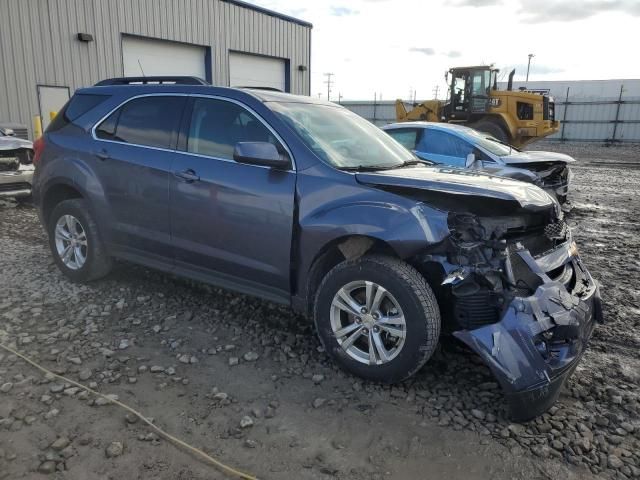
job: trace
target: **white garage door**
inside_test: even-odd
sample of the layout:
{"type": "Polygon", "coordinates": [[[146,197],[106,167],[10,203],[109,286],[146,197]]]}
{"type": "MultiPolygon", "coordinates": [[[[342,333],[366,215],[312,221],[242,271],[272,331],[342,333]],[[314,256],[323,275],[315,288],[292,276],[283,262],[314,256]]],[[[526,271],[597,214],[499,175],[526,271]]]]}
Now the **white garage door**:
{"type": "Polygon", "coordinates": [[[234,52],[229,52],[229,65],[230,87],[270,87],[285,91],[286,84],[285,77],[285,60],[234,52]]]}
{"type": "Polygon", "coordinates": [[[123,54],[124,76],[186,75],[199,77],[203,79],[207,78],[205,66],[206,47],[190,45],[164,40],[124,36],[122,44],[123,54]]]}

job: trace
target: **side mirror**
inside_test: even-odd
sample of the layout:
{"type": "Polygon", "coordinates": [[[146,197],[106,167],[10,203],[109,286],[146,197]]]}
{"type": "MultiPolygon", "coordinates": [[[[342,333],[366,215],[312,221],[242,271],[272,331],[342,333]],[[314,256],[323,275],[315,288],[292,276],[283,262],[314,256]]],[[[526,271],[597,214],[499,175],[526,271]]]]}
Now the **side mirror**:
{"type": "Polygon", "coordinates": [[[283,170],[289,169],[291,165],[290,159],[279,153],[275,145],[268,142],[239,142],[235,145],[234,152],[234,160],[240,163],[262,166],[283,170]]]}
{"type": "Polygon", "coordinates": [[[466,158],[465,165],[466,168],[470,168],[474,165],[476,161],[476,157],[474,153],[469,153],[466,158]]]}

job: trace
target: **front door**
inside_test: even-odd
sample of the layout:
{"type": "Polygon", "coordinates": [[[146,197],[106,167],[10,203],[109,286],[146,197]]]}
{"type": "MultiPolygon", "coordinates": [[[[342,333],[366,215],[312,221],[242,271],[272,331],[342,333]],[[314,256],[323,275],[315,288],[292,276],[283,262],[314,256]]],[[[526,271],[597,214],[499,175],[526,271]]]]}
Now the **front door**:
{"type": "Polygon", "coordinates": [[[222,99],[194,97],[187,116],[188,125],[184,129],[187,137],[183,151],[175,157],[170,184],[170,202],[171,232],[177,268],[183,268],[201,274],[222,285],[247,291],[255,286],[255,291],[274,298],[287,296],[290,289],[291,244],[294,219],[294,197],[296,177],[293,169],[285,171],[235,162],[232,156],[236,142],[251,141],[271,142],[285,155],[285,150],[275,134],[252,112],[240,104],[222,99]]]}
{"type": "Polygon", "coordinates": [[[471,114],[477,114],[488,113],[490,106],[490,78],[491,74],[490,70],[472,70],[470,77],[470,95],[469,108],[471,114]]]}

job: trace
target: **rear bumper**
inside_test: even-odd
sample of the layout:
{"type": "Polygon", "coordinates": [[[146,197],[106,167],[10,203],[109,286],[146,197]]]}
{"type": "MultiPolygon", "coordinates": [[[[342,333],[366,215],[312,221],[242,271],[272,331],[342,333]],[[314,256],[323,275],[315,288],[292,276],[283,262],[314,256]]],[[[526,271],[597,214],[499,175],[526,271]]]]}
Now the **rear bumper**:
{"type": "Polygon", "coordinates": [[[573,372],[586,348],[596,323],[603,321],[601,300],[598,286],[592,278],[570,246],[566,245],[544,257],[535,259],[525,249],[517,252],[535,275],[539,276],[541,282],[534,294],[528,297],[514,297],[504,310],[498,322],[475,329],[453,332],[456,336],[482,357],[504,390],[512,418],[519,421],[529,420],[545,412],[556,400],[563,385],[573,372]],[[567,281],[554,281],[545,273],[551,264],[557,265],[560,259],[574,269],[574,279],[567,281]]]}
{"type": "Polygon", "coordinates": [[[0,197],[22,197],[31,195],[32,189],[33,173],[34,171],[32,166],[21,166],[19,170],[8,172],[0,172],[0,197]]]}

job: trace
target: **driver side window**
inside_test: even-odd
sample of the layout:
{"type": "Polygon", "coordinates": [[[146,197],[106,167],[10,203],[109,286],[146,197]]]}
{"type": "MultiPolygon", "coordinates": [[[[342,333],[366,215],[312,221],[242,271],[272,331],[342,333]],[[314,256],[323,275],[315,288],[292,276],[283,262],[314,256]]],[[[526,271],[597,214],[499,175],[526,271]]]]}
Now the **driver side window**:
{"type": "Polygon", "coordinates": [[[205,98],[195,98],[193,106],[187,142],[187,152],[194,153],[233,161],[234,146],[239,142],[265,142],[272,143],[280,151],[284,150],[270,130],[265,127],[262,122],[241,106],[231,102],[221,100],[205,98]]]}

